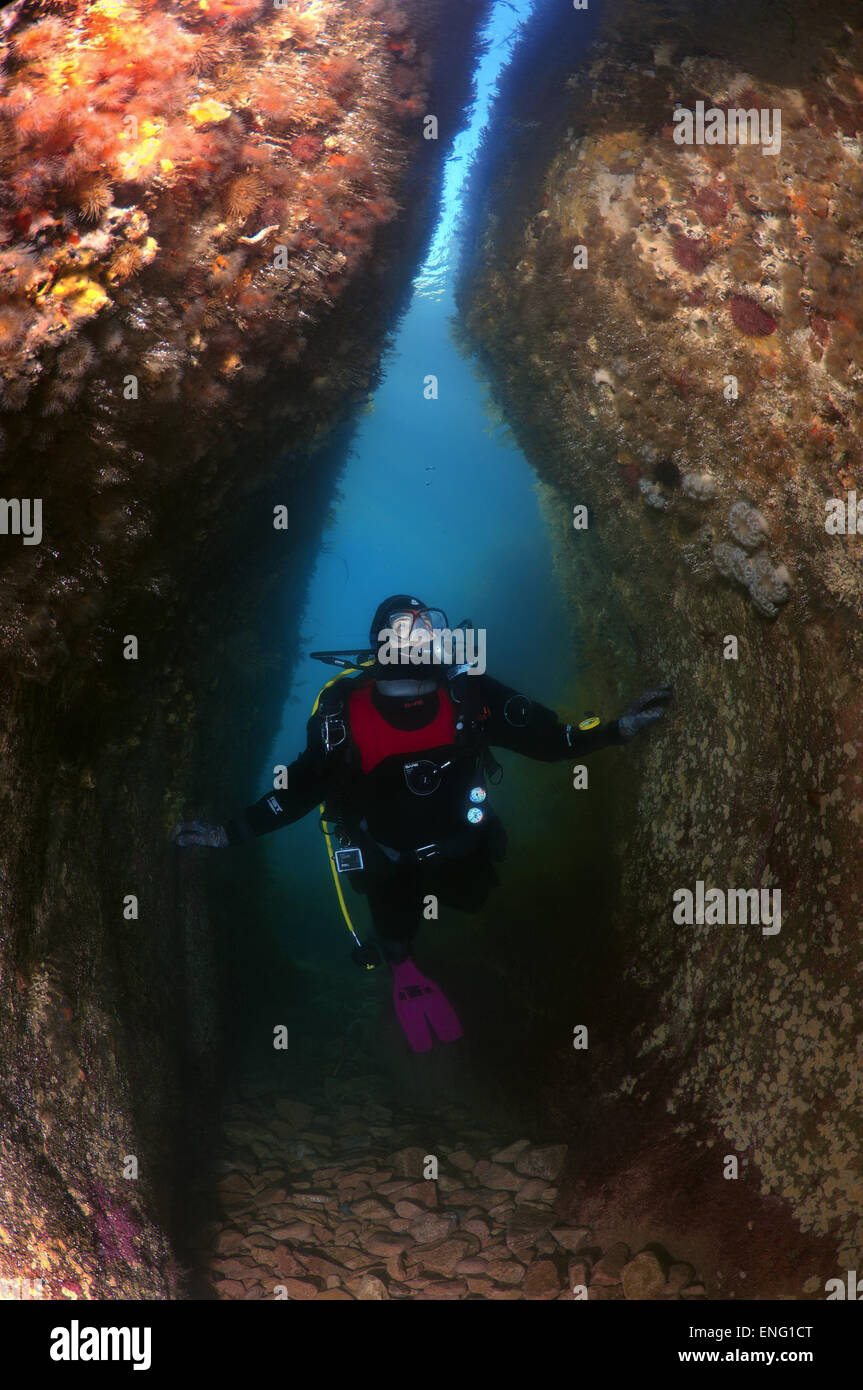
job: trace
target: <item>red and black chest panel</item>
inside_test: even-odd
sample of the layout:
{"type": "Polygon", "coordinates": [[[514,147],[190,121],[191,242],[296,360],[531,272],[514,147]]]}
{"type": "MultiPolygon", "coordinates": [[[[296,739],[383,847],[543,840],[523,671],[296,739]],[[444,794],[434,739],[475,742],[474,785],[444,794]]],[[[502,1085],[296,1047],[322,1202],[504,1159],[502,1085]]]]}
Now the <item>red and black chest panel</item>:
{"type": "Polygon", "coordinates": [[[471,792],[478,782],[478,745],[457,726],[465,723],[465,713],[447,689],[438,689],[434,716],[422,727],[406,730],[393,727],[373,704],[373,682],[360,679],[341,705],[332,731],[334,748],[344,743],[344,756],[336,764],[345,774],[340,789],[344,822],[354,835],[366,835],[379,846],[400,851],[445,842],[466,828],[471,792]]]}
{"type": "Polygon", "coordinates": [[[367,775],[388,757],[409,757],[424,750],[446,748],[456,743],[455,715],[449,694],[441,688],[438,693],[438,708],[435,717],[420,729],[406,730],[395,728],[384,719],[372,701],[372,684],[359,686],[349,697],[348,710],[351,737],[358,754],[362,772],[367,775]]]}

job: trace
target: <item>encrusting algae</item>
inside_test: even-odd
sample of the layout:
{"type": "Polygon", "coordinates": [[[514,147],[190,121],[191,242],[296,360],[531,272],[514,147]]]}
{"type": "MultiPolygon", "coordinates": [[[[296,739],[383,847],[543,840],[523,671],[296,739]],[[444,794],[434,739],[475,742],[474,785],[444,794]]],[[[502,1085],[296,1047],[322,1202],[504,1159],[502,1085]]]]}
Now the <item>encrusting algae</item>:
{"type": "Polygon", "coordinates": [[[376,0],[348,6],[325,0],[277,6],[245,0],[40,0],[14,13],[0,36],[0,453],[5,495],[39,494],[65,549],[42,551],[40,577],[17,548],[4,552],[3,645],[12,656],[13,677],[46,681],[70,659],[67,597],[73,587],[95,598],[165,516],[143,504],[132,524],[128,504],[157,478],[210,497],[213,520],[230,473],[239,494],[261,486],[286,445],[306,461],[367,394],[378,367],[377,342],[387,311],[376,259],[397,263],[427,210],[437,146],[422,139],[422,120],[437,50],[456,19],[444,0],[401,8],[376,0]],[[53,633],[34,645],[27,618],[32,585],[52,587],[53,633]],[[92,537],[86,513],[110,492],[124,527],[101,525],[92,537]],[[405,208],[405,182],[412,176],[411,207],[405,208]]]}
{"type": "Polygon", "coordinates": [[[110,335],[111,374],[130,372],[154,335],[140,330],[148,298],[169,302],[159,336],[176,350],[161,389],[206,412],[206,385],[232,351],[243,366],[260,360],[293,362],[302,354],[306,328],[319,305],[330,305],[342,294],[373,249],[376,230],[399,213],[393,193],[405,159],[391,128],[414,120],[424,108],[428,63],[407,33],[407,15],[380,2],[347,7],[320,1],[277,8],[257,0],[95,0],[53,0],[36,21],[20,19],[5,36],[0,86],[0,368],[0,418],[20,412],[30,399],[38,411],[50,395],[57,354],[83,332],[95,346],[93,372],[106,371],[106,334],[110,335]]]}

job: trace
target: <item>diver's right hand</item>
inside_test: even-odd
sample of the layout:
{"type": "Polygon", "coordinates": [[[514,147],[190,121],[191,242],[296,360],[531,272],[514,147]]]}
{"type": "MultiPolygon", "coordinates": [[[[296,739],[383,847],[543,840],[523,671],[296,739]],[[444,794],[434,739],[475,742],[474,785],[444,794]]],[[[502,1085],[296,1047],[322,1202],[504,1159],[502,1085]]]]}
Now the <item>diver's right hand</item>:
{"type": "Polygon", "coordinates": [[[669,684],[647,690],[635,700],[623,716],[617,721],[620,735],[625,740],[631,739],[641,730],[662,717],[665,711],[663,707],[672,697],[672,688],[669,684]]]}
{"type": "Polygon", "coordinates": [[[197,821],[178,823],[171,832],[171,841],[181,847],[196,845],[215,848],[228,847],[229,843],[225,827],[208,825],[197,821]]]}

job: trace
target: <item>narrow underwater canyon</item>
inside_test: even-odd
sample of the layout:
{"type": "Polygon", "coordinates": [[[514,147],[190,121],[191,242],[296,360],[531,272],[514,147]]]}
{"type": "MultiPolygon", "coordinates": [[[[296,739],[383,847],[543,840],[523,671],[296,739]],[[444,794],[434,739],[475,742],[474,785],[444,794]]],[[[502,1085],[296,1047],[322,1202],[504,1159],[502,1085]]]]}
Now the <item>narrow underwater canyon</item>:
{"type": "Polygon", "coordinates": [[[595,6],[371,0],[366,4],[26,2],[6,7],[0,97],[0,453],[4,499],[41,498],[41,535],[28,545],[9,508],[2,543],[3,856],[0,877],[0,1280],[53,1299],[381,1301],[480,1300],[642,1301],[823,1300],[829,1279],[861,1267],[860,827],[863,816],[859,533],[825,528],[825,506],[860,496],[860,193],[863,188],[863,13],[855,6],[604,2],[595,6]],[[601,752],[579,791],[571,767],[502,755],[504,781],[489,790],[511,840],[500,883],[482,908],[423,923],[416,956],[457,1000],[464,1039],[412,1056],[394,1020],[387,972],[355,972],[316,821],[225,853],[172,846],[171,826],[195,816],[215,823],[253,801],[302,745],[316,676],[311,650],[359,640],[380,595],[404,582],[488,626],[490,671],[573,720],[617,717],[641,689],[673,685],[667,716],[632,747],[601,752]],[[702,910],[716,890],[749,890],[774,916],[743,925],[702,910]],[[734,107],[782,114],[776,123],[729,142],[726,118],[734,107]],[[702,907],[693,921],[674,910],[686,891],[702,907]]]}

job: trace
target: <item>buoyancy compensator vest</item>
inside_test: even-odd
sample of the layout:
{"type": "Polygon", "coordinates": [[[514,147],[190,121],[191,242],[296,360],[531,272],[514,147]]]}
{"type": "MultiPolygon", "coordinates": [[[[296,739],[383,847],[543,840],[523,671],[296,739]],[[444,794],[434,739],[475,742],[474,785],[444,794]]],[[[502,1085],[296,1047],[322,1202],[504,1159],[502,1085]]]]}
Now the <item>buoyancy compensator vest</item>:
{"type": "Polygon", "coordinates": [[[460,857],[474,852],[482,840],[501,853],[503,832],[487,802],[486,780],[494,780],[499,768],[483,737],[484,708],[478,679],[460,667],[450,672],[429,701],[431,716],[419,729],[396,728],[384,715],[371,677],[365,673],[335,680],[322,692],[316,707],[320,715],[323,752],[333,771],[323,819],[332,826],[340,847],[334,859],[341,872],[356,868],[376,869],[441,857],[460,857]]]}

